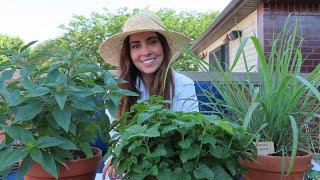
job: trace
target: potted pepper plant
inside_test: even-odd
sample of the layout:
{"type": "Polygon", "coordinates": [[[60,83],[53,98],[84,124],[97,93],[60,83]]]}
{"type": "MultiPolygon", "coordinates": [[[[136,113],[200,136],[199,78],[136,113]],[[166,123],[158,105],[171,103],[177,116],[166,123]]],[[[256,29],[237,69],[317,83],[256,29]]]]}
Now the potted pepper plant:
{"type": "Polygon", "coordinates": [[[257,37],[247,37],[242,40],[235,58],[230,68],[225,71],[219,66],[216,76],[211,76],[214,85],[222,98],[217,98],[213,95],[207,94],[210,98],[214,99],[212,106],[221,116],[230,121],[237,122],[243,126],[247,131],[258,135],[256,139],[257,143],[264,142],[269,142],[274,145],[274,152],[271,144],[270,153],[258,155],[256,161],[242,161],[243,164],[249,167],[249,171],[244,179],[278,179],[282,178],[291,179],[302,179],[311,164],[311,155],[310,150],[307,145],[319,141],[318,137],[307,134],[306,127],[311,124],[316,124],[316,121],[320,114],[319,102],[320,100],[319,85],[320,79],[320,67],[318,64],[312,72],[305,76],[300,74],[304,56],[301,49],[303,38],[299,33],[298,22],[296,19],[289,27],[288,23],[291,16],[289,16],[282,30],[271,42],[271,53],[267,55],[263,50],[257,37]],[[250,73],[252,68],[248,66],[245,56],[244,48],[246,44],[251,38],[258,55],[258,65],[260,84],[256,84],[250,73]],[[240,81],[232,72],[235,65],[239,60],[242,55],[246,68],[244,81],[240,81]],[[222,111],[227,109],[230,113],[228,115],[222,111]],[[220,77],[219,81],[214,77],[220,77]]]}
{"type": "Polygon", "coordinates": [[[113,114],[118,104],[119,95],[135,95],[129,91],[120,89],[117,85],[121,80],[115,78],[106,70],[87,58],[81,56],[81,52],[63,49],[51,52],[37,51],[31,51],[30,46],[35,42],[32,42],[18,50],[2,52],[8,54],[10,60],[0,64],[1,75],[0,97],[8,106],[6,113],[12,117],[10,126],[4,123],[0,125],[6,135],[4,143],[0,144],[0,174],[4,177],[10,173],[11,169],[16,163],[20,163],[18,176],[25,176],[25,179],[47,179],[58,178],[93,179],[101,162],[101,150],[91,147],[98,135],[107,141],[109,134],[105,132],[109,123],[107,115],[102,115],[96,120],[92,119],[97,110],[108,109],[113,114]],[[7,82],[18,69],[20,73],[20,78],[7,82]],[[13,148],[16,143],[20,144],[18,148],[13,148]]]}

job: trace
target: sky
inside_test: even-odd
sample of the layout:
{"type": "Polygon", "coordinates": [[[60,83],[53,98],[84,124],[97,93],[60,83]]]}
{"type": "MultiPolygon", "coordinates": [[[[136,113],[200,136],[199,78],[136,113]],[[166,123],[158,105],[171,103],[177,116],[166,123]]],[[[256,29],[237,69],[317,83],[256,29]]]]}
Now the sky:
{"type": "Polygon", "coordinates": [[[67,25],[72,18],[72,15],[82,15],[89,17],[91,12],[103,12],[105,8],[112,12],[116,12],[118,9],[126,7],[129,9],[138,8],[148,8],[155,11],[161,8],[171,8],[178,12],[181,11],[193,11],[204,12],[214,10],[221,12],[230,2],[232,0],[198,0],[194,1],[178,0],[0,0],[0,34],[4,34],[12,36],[18,36],[26,42],[37,40],[42,41],[56,37],[63,34],[63,31],[57,27],[62,24],[67,25]]]}

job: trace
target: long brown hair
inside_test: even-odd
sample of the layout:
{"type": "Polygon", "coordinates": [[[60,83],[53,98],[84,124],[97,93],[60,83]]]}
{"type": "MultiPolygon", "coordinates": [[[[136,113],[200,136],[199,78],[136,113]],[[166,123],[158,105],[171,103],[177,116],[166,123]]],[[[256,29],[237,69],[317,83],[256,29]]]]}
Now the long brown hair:
{"type": "MultiPolygon", "coordinates": [[[[165,80],[164,80],[166,72],[170,62],[171,56],[171,51],[167,41],[165,37],[161,33],[157,33],[160,42],[163,48],[164,54],[164,58],[162,64],[156,72],[155,79],[154,79],[151,92],[149,92],[149,95],[158,95],[163,97],[167,100],[172,100],[175,91],[171,68],[168,69],[168,73],[165,80]]],[[[121,84],[119,86],[124,89],[130,90],[135,92],[140,93],[136,87],[136,81],[141,72],[136,68],[131,59],[130,53],[129,36],[124,41],[123,46],[120,57],[119,70],[120,75],[119,77],[127,81],[127,83],[121,84]]],[[[120,104],[117,111],[117,116],[119,117],[125,112],[129,111],[130,107],[137,102],[139,97],[123,96],[120,101],[120,104]]],[[[170,108],[170,104],[166,104],[166,108],[170,108]]]]}

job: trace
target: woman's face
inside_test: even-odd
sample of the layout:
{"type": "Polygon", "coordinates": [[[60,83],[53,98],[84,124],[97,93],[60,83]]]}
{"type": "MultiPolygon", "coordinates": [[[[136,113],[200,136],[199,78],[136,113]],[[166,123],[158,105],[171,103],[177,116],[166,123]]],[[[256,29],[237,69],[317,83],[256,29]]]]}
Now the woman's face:
{"type": "Polygon", "coordinates": [[[164,57],[164,53],[162,45],[158,37],[157,33],[153,32],[141,32],[143,33],[138,33],[130,36],[129,39],[130,51],[130,55],[133,62],[133,63],[141,73],[145,75],[149,75],[155,73],[161,65],[163,61],[164,57]]]}

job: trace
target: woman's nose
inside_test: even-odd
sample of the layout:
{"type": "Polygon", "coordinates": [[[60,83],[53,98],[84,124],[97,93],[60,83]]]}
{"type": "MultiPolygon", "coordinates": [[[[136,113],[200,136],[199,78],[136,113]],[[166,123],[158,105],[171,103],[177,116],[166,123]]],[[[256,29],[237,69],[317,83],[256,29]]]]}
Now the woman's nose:
{"type": "Polygon", "coordinates": [[[143,47],[142,45],[141,52],[143,56],[147,56],[151,55],[151,51],[149,47],[145,45],[143,47]]]}

